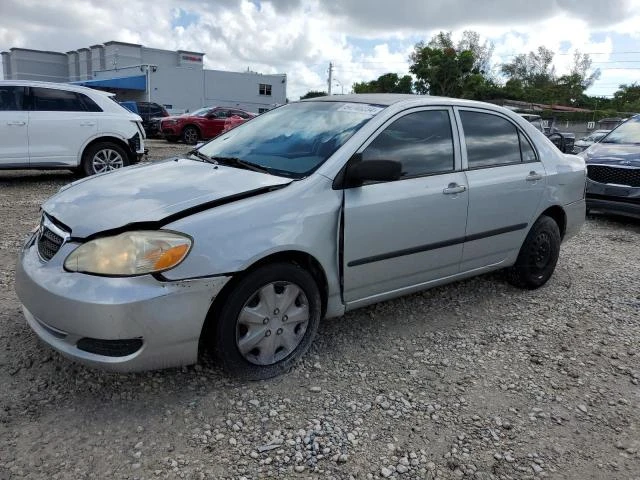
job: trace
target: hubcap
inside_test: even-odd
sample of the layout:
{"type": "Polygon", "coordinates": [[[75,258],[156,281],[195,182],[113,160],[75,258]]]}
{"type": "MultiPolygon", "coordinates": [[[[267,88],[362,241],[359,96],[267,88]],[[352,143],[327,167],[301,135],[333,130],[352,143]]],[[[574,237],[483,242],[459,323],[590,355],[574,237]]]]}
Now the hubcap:
{"type": "Polygon", "coordinates": [[[94,172],[97,174],[118,169],[124,166],[123,158],[117,151],[110,149],[104,149],[98,151],[94,156],[92,163],[94,172]]]}
{"type": "Polygon", "coordinates": [[[304,337],[310,318],[308,300],[302,289],[293,283],[281,281],[268,284],[256,291],[244,305],[237,319],[236,334],[236,343],[239,351],[246,360],[255,365],[272,365],[287,357],[296,349],[304,337]]]}

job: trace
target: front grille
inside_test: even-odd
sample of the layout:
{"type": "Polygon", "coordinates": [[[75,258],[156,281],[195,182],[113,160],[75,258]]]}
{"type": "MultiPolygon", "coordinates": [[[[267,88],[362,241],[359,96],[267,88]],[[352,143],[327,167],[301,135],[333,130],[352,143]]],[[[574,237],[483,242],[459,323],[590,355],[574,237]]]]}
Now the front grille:
{"type": "Polygon", "coordinates": [[[99,355],[113,357],[123,357],[137,352],[143,346],[143,340],[139,338],[116,340],[111,340],[95,339],[86,337],[79,340],[76,345],[78,349],[99,355]]]}
{"type": "Polygon", "coordinates": [[[622,185],[634,187],[640,187],[640,168],[621,168],[609,166],[597,165],[588,165],[587,170],[587,175],[590,180],[601,183],[622,185]]]}
{"type": "Polygon", "coordinates": [[[48,228],[43,226],[37,242],[38,251],[43,260],[48,261],[56,254],[64,242],[63,238],[59,236],[48,228]]]}

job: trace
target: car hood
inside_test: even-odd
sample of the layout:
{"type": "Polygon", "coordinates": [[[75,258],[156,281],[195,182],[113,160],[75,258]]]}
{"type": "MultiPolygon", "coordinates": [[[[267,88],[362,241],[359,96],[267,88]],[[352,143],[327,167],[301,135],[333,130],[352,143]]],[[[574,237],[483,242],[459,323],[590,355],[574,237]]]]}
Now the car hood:
{"type": "Polygon", "coordinates": [[[617,165],[630,166],[634,166],[640,168],[640,145],[626,144],[600,143],[595,143],[583,153],[586,164],[597,164],[617,166],[617,165]]]}
{"type": "Polygon", "coordinates": [[[84,238],[102,232],[121,228],[133,224],[146,224],[151,227],[162,225],[181,217],[246,197],[263,193],[290,184],[291,179],[220,165],[180,158],[135,166],[79,180],[63,188],[43,205],[43,209],[47,214],[70,229],[73,238],[84,238]]]}

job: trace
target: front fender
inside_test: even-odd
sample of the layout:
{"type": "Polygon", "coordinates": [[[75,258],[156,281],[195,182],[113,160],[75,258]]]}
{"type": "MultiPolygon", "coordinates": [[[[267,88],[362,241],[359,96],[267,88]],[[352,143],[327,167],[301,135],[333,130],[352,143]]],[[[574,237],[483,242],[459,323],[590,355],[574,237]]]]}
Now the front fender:
{"type": "Polygon", "coordinates": [[[332,190],[329,179],[317,174],[303,180],[294,182],[286,188],[244,199],[189,216],[168,224],[163,228],[186,233],[194,239],[192,250],[184,262],[177,267],[162,274],[170,280],[229,274],[245,270],[258,261],[275,253],[292,250],[307,253],[316,259],[325,271],[330,296],[340,293],[338,256],[339,220],[343,192],[332,190]]]}

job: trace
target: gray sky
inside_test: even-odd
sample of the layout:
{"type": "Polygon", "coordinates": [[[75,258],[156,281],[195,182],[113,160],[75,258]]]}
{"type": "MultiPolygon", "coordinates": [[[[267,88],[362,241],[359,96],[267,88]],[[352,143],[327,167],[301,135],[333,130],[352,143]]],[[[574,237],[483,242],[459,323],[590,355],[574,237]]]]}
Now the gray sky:
{"type": "Polygon", "coordinates": [[[466,29],[474,30],[495,43],[494,63],[501,63],[544,44],[558,53],[555,63],[559,74],[567,70],[574,50],[590,53],[603,75],[589,93],[610,96],[620,83],[631,83],[640,79],[640,0],[499,0],[325,0],[274,0],[270,1],[230,0],[207,1],[135,0],[0,0],[0,51],[15,47],[66,51],[112,40],[139,43],[150,47],[201,51],[206,53],[205,64],[209,68],[289,74],[288,98],[295,99],[309,90],[326,90],[326,72],[330,60],[335,66],[334,92],[349,91],[354,81],[371,80],[386,72],[408,73],[408,56],[417,41],[428,40],[439,30],[452,30],[457,37],[466,29]]]}

